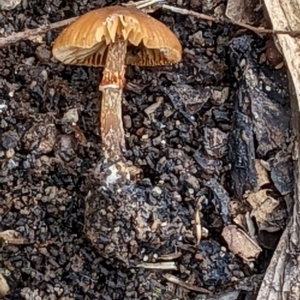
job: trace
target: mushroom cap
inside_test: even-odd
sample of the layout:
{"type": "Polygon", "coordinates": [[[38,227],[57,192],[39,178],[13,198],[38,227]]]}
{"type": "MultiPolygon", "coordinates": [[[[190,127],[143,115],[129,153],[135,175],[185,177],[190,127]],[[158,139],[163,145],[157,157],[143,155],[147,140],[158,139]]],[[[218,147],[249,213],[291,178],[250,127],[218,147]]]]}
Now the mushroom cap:
{"type": "Polygon", "coordinates": [[[128,42],[125,64],[141,66],[155,66],[176,63],[181,60],[182,48],[175,34],[162,23],[137,9],[118,6],[114,6],[97,9],[89,12],[83,15],[62,31],[55,41],[52,50],[53,56],[58,60],[65,64],[93,66],[97,67],[105,65],[106,55],[109,44],[114,42],[118,39],[122,39],[128,42]]]}

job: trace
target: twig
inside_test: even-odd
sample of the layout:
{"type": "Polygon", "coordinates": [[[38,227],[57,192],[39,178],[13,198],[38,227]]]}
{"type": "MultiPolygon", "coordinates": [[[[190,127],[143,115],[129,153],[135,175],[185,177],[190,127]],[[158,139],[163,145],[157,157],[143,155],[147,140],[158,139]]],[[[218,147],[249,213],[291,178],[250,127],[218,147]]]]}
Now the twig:
{"type": "Polygon", "coordinates": [[[167,273],[162,276],[170,282],[176,284],[185,288],[189,290],[190,290],[205,294],[209,294],[210,296],[211,292],[210,291],[204,288],[199,287],[185,282],[173,275],[168,273],[167,273]]]}
{"type": "Polygon", "coordinates": [[[175,262],[160,262],[156,263],[142,262],[144,263],[137,264],[137,267],[148,269],[159,270],[178,270],[178,267],[177,267],[175,262]]]}
{"type": "MultiPolygon", "coordinates": [[[[232,24],[252,31],[257,33],[270,34],[285,34],[293,36],[300,36],[300,31],[275,30],[256,27],[240,22],[232,20],[226,18],[221,20],[217,18],[200,13],[194,12],[194,11],[176,7],[165,4],[161,4],[165,0],[143,0],[141,1],[135,2],[136,7],[147,11],[146,6],[154,7],[149,11],[154,11],[160,9],[168,10],[179,14],[186,15],[201,19],[206,21],[210,21],[216,23],[223,23],[232,24]]],[[[24,31],[20,32],[13,33],[10,35],[4,37],[0,37],[0,48],[8,46],[15,44],[20,41],[25,40],[31,40],[36,41],[43,34],[47,32],[52,30],[61,28],[68,25],[76,20],[79,17],[73,17],[68,19],[47,25],[43,25],[37,28],[33,29],[28,29],[24,31]]],[[[133,5],[133,1],[125,4],[125,6],[133,5]]]]}
{"type": "Polygon", "coordinates": [[[15,44],[20,41],[25,40],[36,40],[38,37],[47,32],[56,29],[61,28],[68,25],[77,19],[79,17],[74,17],[65,20],[53,23],[47,25],[43,25],[37,28],[33,29],[28,29],[24,31],[20,32],[12,33],[12,34],[5,37],[0,37],[0,48],[15,44]]]}
{"type": "Polygon", "coordinates": [[[272,34],[285,34],[293,36],[298,36],[300,35],[300,31],[277,30],[263,28],[261,27],[256,27],[240,22],[228,19],[229,18],[219,19],[214,17],[199,13],[189,10],[172,6],[165,4],[161,4],[160,7],[167,10],[180,14],[184,15],[188,15],[197,18],[202,19],[207,21],[211,21],[217,23],[225,23],[235,25],[252,31],[257,33],[272,34]]]}

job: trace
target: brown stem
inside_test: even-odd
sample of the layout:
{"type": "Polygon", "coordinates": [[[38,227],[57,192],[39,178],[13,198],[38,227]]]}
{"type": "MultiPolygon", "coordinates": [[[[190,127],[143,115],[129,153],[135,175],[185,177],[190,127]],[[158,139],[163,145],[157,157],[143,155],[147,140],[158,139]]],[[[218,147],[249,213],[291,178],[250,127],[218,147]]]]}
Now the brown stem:
{"type": "Polygon", "coordinates": [[[99,90],[102,91],[102,95],[100,119],[100,131],[103,149],[106,159],[115,162],[123,159],[123,152],[125,149],[125,138],[122,119],[122,92],[125,81],[125,59],[127,48],[127,43],[123,40],[117,39],[116,41],[108,46],[107,57],[104,71],[103,72],[103,77],[99,86],[99,90]]]}

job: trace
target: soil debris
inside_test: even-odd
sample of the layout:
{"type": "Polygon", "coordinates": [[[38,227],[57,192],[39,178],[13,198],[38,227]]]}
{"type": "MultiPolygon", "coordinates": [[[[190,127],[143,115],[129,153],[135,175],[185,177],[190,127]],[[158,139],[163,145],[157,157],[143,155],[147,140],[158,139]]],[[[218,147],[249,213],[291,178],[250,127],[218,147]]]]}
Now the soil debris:
{"type": "MultiPolygon", "coordinates": [[[[14,233],[1,238],[0,273],[9,287],[3,299],[186,299],[227,299],[254,298],[279,237],[285,227],[291,207],[293,187],[289,97],[285,70],[272,67],[268,60],[259,60],[265,51],[267,39],[227,24],[209,23],[201,19],[164,10],[158,10],[152,15],[171,28],[183,45],[183,61],[177,65],[152,69],[127,67],[123,101],[123,118],[127,151],[123,155],[135,176],[134,180],[108,187],[105,181],[105,163],[98,132],[99,92],[97,88],[102,73],[92,68],[67,66],[54,61],[51,55],[51,44],[61,30],[53,30],[40,37],[39,44],[31,40],[23,40],[0,49],[0,234],[14,233]]],[[[1,11],[0,24],[2,36],[44,26],[78,16],[93,9],[112,4],[92,0],[82,1],[44,1],[35,0],[23,2],[13,10],[1,11]]],[[[182,2],[184,8],[211,11],[217,14],[225,8],[225,1],[182,2]]]]}

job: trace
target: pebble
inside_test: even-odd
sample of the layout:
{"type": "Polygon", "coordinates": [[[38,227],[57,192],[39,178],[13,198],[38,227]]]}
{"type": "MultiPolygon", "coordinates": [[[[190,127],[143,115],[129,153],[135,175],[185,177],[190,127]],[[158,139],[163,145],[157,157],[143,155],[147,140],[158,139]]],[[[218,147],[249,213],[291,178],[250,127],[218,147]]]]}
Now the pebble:
{"type": "Polygon", "coordinates": [[[48,62],[50,60],[51,54],[50,50],[46,47],[48,46],[44,44],[41,45],[36,48],[36,49],[35,53],[40,61],[43,62],[48,62]]]}
{"type": "Polygon", "coordinates": [[[0,0],[0,10],[5,10],[7,11],[12,10],[18,6],[21,2],[21,0],[0,0]]]}
{"type": "Polygon", "coordinates": [[[153,188],[152,191],[154,193],[159,196],[163,193],[162,192],[161,188],[160,188],[157,186],[153,188]]]}
{"type": "Polygon", "coordinates": [[[13,157],[15,153],[14,149],[11,148],[7,150],[5,154],[6,158],[9,159],[13,157]]]}
{"type": "Polygon", "coordinates": [[[64,115],[63,118],[70,122],[71,123],[77,123],[79,119],[77,108],[71,108],[73,109],[69,109],[64,115]]]}
{"type": "Polygon", "coordinates": [[[132,120],[130,116],[129,115],[125,115],[123,118],[124,127],[128,129],[132,127],[132,120]]]}

